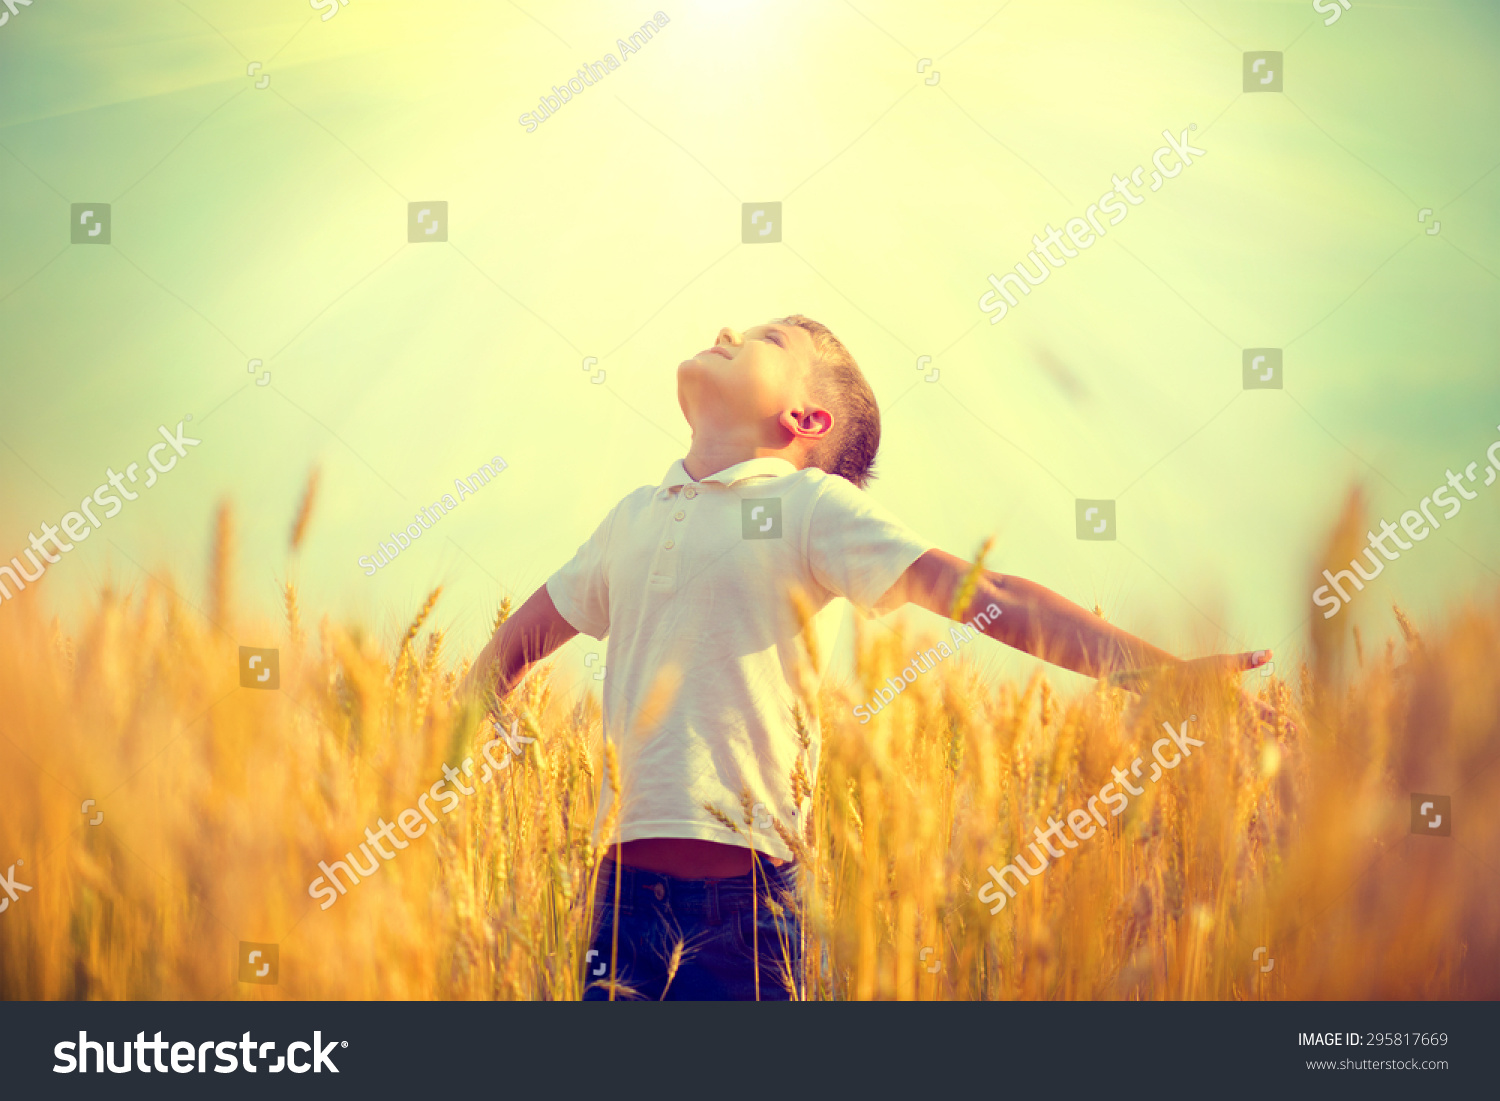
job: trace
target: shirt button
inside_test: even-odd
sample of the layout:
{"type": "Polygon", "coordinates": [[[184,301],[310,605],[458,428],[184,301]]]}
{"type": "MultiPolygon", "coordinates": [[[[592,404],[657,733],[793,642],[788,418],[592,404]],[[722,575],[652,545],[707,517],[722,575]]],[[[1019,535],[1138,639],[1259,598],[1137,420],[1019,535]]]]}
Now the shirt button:
{"type": "Polygon", "coordinates": [[[674,518],[675,520],[680,521],[684,520],[685,516],[685,511],[680,510],[675,513],[674,518]]]}
{"type": "Polygon", "coordinates": [[[689,499],[692,499],[696,497],[697,491],[695,487],[690,486],[686,488],[684,495],[689,499]]]}
{"type": "Polygon", "coordinates": [[[661,883],[653,884],[653,892],[657,900],[663,900],[665,895],[665,888],[661,883]]]}
{"type": "Polygon", "coordinates": [[[674,541],[669,539],[664,543],[664,549],[668,550],[673,549],[674,545],[674,541]]]}

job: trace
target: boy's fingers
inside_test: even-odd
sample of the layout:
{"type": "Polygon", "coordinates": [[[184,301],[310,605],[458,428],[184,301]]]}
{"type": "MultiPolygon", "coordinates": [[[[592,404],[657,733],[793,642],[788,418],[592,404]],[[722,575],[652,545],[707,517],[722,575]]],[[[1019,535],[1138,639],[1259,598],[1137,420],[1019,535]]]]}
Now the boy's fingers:
{"type": "Polygon", "coordinates": [[[1259,667],[1269,662],[1273,653],[1269,650],[1257,650],[1233,654],[1211,656],[1206,658],[1190,660],[1182,664],[1187,667],[1206,667],[1228,671],[1241,672],[1259,667]]]}
{"type": "MultiPolygon", "coordinates": [[[[1275,707],[1263,700],[1257,699],[1246,694],[1245,699],[1253,705],[1261,721],[1274,729],[1277,723],[1278,714],[1275,707]]],[[[1288,731],[1296,733],[1298,728],[1295,723],[1288,717],[1282,716],[1288,731]]]]}
{"type": "MultiPolygon", "coordinates": [[[[1215,672],[1241,672],[1263,666],[1271,660],[1272,650],[1256,650],[1236,654],[1218,655],[1181,662],[1176,668],[1190,670],[1211,670],[1215,672]]],[[[1106,678],[1110,684],[1127,687],[1140,682],[1154,674],[1165,672],[1168,666],[1119,671],[1106,678]]]]}

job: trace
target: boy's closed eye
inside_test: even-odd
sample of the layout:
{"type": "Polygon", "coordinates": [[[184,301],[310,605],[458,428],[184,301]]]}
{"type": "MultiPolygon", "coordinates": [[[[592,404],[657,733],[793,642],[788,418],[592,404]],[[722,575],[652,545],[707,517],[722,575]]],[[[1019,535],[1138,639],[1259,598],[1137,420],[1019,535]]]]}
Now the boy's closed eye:
{"type": "Polygon", "coordinates": [[[772,344],[784,350],[789,349],[789,342],[785,333],[772,326],[757,326],[740,335],[729,328],[721,330],[716,341],[716,346],[724,345],[737,346],[742,345],[746,339],[756,339],[772,344]]]}

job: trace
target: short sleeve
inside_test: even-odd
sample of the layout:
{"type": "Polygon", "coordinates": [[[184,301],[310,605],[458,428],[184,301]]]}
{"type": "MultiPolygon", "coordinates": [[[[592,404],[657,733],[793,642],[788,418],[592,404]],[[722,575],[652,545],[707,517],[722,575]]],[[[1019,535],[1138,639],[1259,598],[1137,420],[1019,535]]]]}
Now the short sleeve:
{"type": "Polygon", "coordinates": [[[830,591],[869,611],[881,612],[891,610],[882,601],[909,566],[935,545],[919,537],[864,492],[840,476],[828,476],[813,506],[808,526],[807,551],[809,566],[815,580],[830,591]]]}
{"type": "Polygon", "coordinates": [[[589,539],[579,547],[573,558],[548,579],[546,587],[555,607],[565,620],[581,633],[602,640],[609,630],[609,599],[607,557],[610,530],[619,508],[618,504],[603,520],[589,539]]]}

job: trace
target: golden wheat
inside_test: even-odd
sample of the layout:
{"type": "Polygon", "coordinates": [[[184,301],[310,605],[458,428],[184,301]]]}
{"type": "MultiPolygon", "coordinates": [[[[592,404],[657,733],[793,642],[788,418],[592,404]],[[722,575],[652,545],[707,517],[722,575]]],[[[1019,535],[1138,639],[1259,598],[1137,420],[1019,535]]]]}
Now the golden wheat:
{"type": "MultiPolygon", "coordinates": [[[[859,624],[854,683],[807,688],[791,717],[805,754],[793,782],[816,802],[808,821],[774,827],[803,862],[804,984],[808,998],[1495,998],[1500,990],[1500,834],[1479,812],[1500,797],[1500,601],[1418,629],[1397,610],[1400,641],[1365,648],[1346,678],[1340,636],[1319,627],[1295,693],[1284,679],[1250,678],[1277,718],[1265,725],[1231,682],[1159,680],[1138,697],[1102,685],[1065,698],[1045,680],[987,685],[966,662],[944,663],[861,727],[850,711],[923,640],[859,624]],[[976,893],[1052,817],[1062,818],[1190,713],[1204,746],[992,914],[976,893]],[[1408,822],[1411,792],[1453,795],[1453,837],[1413,837],[1408,822]],[[823,728],[823,754],[815,776],[808,757],[813,723],[823,728]]],[[[33,600],[8,603],[0,617],[0,860],[32,887],[0,915],[0,998],[316,998],[571,999],[581,996],[592,910],[606,851],[591,834],[604,755],[597,702],[562,703],[545,664],[506,702],[533,743],[472,796],[325,908],[308,894],[320,862],[340,859],[380,821],[394,818],[494,735],[477,708],[457,703],[441,630],[421,630],[443,607],[434,590],[391,653],[325,619],[305,646],[296,587],[284,589],[286,626],[237,622],[232,597],[233,520],[226,508],[216,516],[209,620],[158,581],[130,596],[105,590],[71,631],[43,621],[33,600]],[[282,643],[279,692],[239,687],[235,631],[282,643]],[[278,986],[237,982],[238,941],[280,944],[278,986]]],[[[624,997],[629,976],[609,976],[624,997]]]]}

